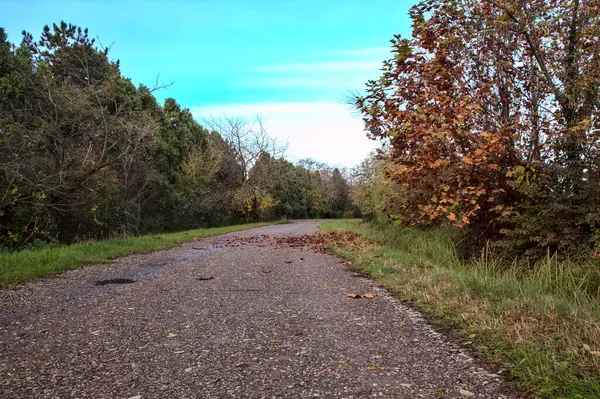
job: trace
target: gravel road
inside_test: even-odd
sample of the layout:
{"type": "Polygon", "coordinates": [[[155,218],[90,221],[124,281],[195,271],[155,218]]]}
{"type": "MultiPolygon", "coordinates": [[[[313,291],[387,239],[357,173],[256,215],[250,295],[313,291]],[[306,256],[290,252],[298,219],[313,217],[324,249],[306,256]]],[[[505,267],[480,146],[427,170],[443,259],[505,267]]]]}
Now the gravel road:
{"type": "Polygon", "coordinates": [[[28,283],[12,290],[0,290],[0,398],[309,398],[362,398],[369,397],[406,398],[508,398],[516,395],[502,378],[481,369],[460,347],[431,329],[416,312],[397,302],[370,281],[357,276],[334,257],[305,248],[293,248],[242,241],[236,244],[236,237],[297,235],[316,233],[318,222],[306,222],[271,226],[187,243],[169,250],[123,258],[112,264],[96,265],[28,283]],[[128,284],[95,285],[97,281],[116,278],[136,281],[128,284]],[[348,293],[374,293],[374,298],[349,298],[348,293]]]}

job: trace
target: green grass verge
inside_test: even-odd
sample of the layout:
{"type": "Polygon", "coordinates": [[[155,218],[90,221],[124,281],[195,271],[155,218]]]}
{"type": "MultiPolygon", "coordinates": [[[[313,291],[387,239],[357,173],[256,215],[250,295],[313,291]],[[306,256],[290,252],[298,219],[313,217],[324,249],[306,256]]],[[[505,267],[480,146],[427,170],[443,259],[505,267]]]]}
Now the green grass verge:
{"type": "Polygon", "coordinates": [[[0,288],[15,285],[36,278],[46,276],[81,267],[85,265],[103,263],[116,258],[132,254],[145,253],[177,246],[182,242],[189,241],[193,239],[213,236],[268,225],[273,223],[255,223],[251,224],[192,230],[167,234],[139,236],[86,242],[66,246],[52,247],[47,247],[4,253],[0,253],[0,288]]]}
{"type": "Polygon", "coordinates": [[[457,258],[453,243],[457,238],[456,231],[440,229],[426,231],[389,225],[383,226],[360,222],[330,221],[321,226],[322,231],[341,229],[354,232],[371,241],[357,248],[346,246],[333,246],[332,251],[337,255],[351,261],[358,269],[395,293],[402,300],[409,301],[437,324],[449,327],[479,355],[506,369],[524,388],[532,390],[540,397],[563,398],[600,398],[600,294],[590,289],[598,275],[590,269],[568,260],[559,262],[553,256],[535,265],[514,264],[509,267],[483,252],[481,257],[467,262],[457,258]]]}

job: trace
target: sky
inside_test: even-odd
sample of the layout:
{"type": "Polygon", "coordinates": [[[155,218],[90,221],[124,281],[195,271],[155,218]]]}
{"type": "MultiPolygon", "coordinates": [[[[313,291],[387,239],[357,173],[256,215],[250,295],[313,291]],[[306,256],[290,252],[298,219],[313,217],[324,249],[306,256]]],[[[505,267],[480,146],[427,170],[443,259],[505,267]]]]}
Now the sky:
{"type": "Polygon", "coordinates": [[[303,158],[312,158],[331,165],[351,167],[359,163],[380,144],[366,137],[360,115],[345,101],[350,93],[362,91],[367,80],[379,78],[381,63],[390,56],[390,40],[394,34],[410,35],[409,9],[417,0],[200,0],[158,1],[126,0],[48,1],[0,0],[0,26],[5,28],[11,42],[20,42],[23,29],[39,37],[43,27],[62,20],[83,27],[104,46],[110,47],[110,58],[120,60],[122,73],[134,81],[152,87],[157,83],[172,85],[155,93],[160,102],[172,96],[185,108],[189,108],[199,122],[208,117],[231,116],[262,117],[270,134],[289,143],[287,158],[293,161],[303,158]]]}

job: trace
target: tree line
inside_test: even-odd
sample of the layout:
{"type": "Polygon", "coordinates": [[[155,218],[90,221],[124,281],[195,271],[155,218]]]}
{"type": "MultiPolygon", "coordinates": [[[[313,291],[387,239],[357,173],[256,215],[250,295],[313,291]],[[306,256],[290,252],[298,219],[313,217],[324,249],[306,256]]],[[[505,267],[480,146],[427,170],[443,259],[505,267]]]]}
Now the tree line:
{"type": "Polygon", "coordinates": [[[4,30],[0,28],[0,210],[0,248],[13,249],[45,242],[67,243],[81,240],[119,235],[169,231],[242,222],[271,220],[283,218],[336,217],[352,214],[353,207],[349,198],[349,184],[342,171],[308,160],[293,164],[282,157],[285,146],[270,136],[259,118],[255,121],[239,117],[212,119],[200,125],[190,112],[170,97],[159,105],[153,93],[161,87],[136,86],[120,72],[119,62],[110,59],[106,48],[97,45],[86,29],[62,22],[44,28],[39,40],[25,31],[20,45],[11,44],[4,30]]]}
{"type": "Polygon", "coordinates": [[[429,226],[452,225],[464,230],[466,247],[477,248],[489,241],[499,251],[509,250],[519,254],[539,254],[548,251],[570,252],[581,248],[598,247],[600,236],[600,157],[600,2],[588,0],[426,0],[411,8],[412,37],[395,36],[392,42],[393,57],[383,63],[381,78],[368,82],[365,94],[354,97],[353,102],[362,114],[370,137],[384,140],[384,149],[365,161],[357,171],[353,195],[368,216],[407,225],[429,226]]]}

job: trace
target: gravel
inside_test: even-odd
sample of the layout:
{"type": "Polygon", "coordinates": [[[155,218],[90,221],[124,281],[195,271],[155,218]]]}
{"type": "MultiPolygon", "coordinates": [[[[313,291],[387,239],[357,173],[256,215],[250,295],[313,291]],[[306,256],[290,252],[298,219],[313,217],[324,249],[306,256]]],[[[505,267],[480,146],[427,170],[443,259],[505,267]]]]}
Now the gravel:
{"type": "Polygon", "coordinates": [[[315,253],[306,248],[291,248],[240,241],[238,245],[233,237],[298,235],[316,233],[318,222],[304,222],[264,227],[188,243],[173,249],[122,258],[111,264],[90,266],[0,291],[0,397],[5,398],[315,398],[358,398],[371,397],[404,398],[499,398],[520,397],[501,376],[485,371],[458,345],[432,329],[419,314],[395,300],[369,280],[359,277],[329,254],[315,253]],[[350,298],[349,293],[372,293],[374,297],[350,298]],[[100,281],[114,279],[113,283],[95,285],[100,281]]]}

